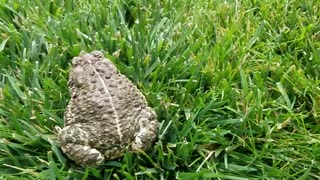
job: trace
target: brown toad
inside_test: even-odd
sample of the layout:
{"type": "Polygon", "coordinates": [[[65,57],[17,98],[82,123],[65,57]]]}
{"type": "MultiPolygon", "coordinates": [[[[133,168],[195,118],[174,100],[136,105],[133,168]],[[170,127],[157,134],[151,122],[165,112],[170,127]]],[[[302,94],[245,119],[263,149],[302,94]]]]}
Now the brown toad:
{"type": "Polygon", "coordinates": [[[123,155],[127,149],[131,151],[145,150],[151,146],[155,139],[157,134],[158,124],[154,110],[147,106],[146,100],[142,93],[136,88],[132,82],[119,72],[112,62],[104,57],[102,53],[98,51],[93,52],[80,55],[72,60],[72,69],[69,75],[69,79],[68,84],[71,98],[67,107],[64,119],[65,123],[65,127],[59,131],[58,140],[64,153],[78,164],[93,166],[99,165],[105,160],[109,160],[117,158],[123,155]]]}

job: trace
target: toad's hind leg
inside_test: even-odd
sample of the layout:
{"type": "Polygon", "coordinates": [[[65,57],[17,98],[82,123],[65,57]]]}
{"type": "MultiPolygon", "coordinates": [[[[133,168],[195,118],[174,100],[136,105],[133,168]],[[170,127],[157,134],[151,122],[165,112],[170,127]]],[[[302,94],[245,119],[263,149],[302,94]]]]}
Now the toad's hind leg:
{"type": "Polygon", "coordinates": [[[104,160],[105,159],[103,155],[96,149],[90,146],[88,141],[89,139],[89,134],[81,128],[74,126],[70,125],[72,126],[67,126],[62,129],[59,133],[58,140],[61,146],[62,151],[71,159],[77,163],[82,165],[95,166],[100,165],[104,160]]]}
{"type": "Polygon", "coordinates": [[[138,152],[140,150],[144,150],[144,151],[151,147],[151,146],[154,142],[156,138],[158,129],[158,122],[154,110],[148,107],[146,109],[142,111],[140,115],[138,120],[138,124],[139,130],[132,145],[132,150],[136,152],[138,152]]]}
{"type": "Polygon", "coordinates": [[[101,164],[104,160],[104,158],[102,154],[96,149],[86,145],[77,144],[73,143],[67,143],[64,147],[63,145],[62,150],[66,153],[69,158],[73,160],[77,163],[82,165],[93,166],[97,166],[101,164]]]}

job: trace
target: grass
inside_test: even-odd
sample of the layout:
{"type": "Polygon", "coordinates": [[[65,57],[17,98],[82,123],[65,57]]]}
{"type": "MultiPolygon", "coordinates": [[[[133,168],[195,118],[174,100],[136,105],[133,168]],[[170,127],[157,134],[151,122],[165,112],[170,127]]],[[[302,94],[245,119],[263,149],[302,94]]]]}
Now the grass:
{"type": "Polygon", "coordinates": [[[218,0],[214,1],[174,0],[151,1],[141,0],[98,0],[62,0],[48,1],[0,0],[0,85],[1,89],[0,106],[0,179],[205,179],[320,179],[320,24],[319,19],[320,11],[317,0],[259,1],[218,0]],[[64,155],[57,144],[55,126],[63,126],[63,116],[69,97],[67,85],[67,77],[71,59],[82,51],[89,52],[93,50],[103,50],[106,56],[114,62],[121,72],[136,84],[146,96],[149,103],[156,111],[161,124],[158,139],[153,149],[139,155],[128,152],[124,157],[116,161],[109,161],[99,168],[85,168],[77,166],[64,155]]]}

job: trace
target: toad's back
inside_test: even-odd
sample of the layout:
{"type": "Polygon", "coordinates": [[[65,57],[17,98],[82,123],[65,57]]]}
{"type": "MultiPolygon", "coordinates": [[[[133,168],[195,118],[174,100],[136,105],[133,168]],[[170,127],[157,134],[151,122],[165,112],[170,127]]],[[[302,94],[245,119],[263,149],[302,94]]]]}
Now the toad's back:
{"type": "Polygon", "coordinates": [[[106,144],[115,144],[127,146],[131,142],[137,127],[137,120],[141,110],[147,105],[144,97],[138,89],[133,85],[131,81],[124,76],[120,74],[112,62],[104,58],[100,52],[94,52],[89,54],[85,54],[79,57],[74,58],[72,63],[73,67],[69,76],[69,86],[71,95],[71,99],[67,108],[65,119],[65,125],[76,124],[92,134],[89,136],[96,137],[99,142],[94,146],[106,146],[106,144]]]}
{"type": "Polygon", "coordinates": [[[68,85],[71,94],[71,98],[67,107],[65,115],[65,127],[59,130],[58,140],[62,150],[69,158],[82,165],[99,165],[105,160],[114,159],[123,155],[126,150],[137,152],[148,149],[152,144],[156,138],[158,130],[158,124],[156,114],[152,108],[148,107],[145,99],[143,95],[125,76],[121,75],[112,63],[108,60],[104,58],[101,52],[95,51],[91,53],[81,55],[73,59],[72,64],[72,69],[70,73],[68,85]]]}

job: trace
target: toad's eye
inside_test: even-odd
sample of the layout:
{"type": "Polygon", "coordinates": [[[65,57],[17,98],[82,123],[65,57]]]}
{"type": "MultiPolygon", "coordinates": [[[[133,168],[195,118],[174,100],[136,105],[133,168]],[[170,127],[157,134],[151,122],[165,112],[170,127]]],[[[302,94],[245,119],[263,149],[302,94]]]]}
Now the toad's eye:
{"type": "Polygon", "coordinates": [[[90,53],[95,57],[100,58],[104,56],[102,52],[98,51],[94,51],[90,53]]]}
{"type": "Polygon", "coordinates": [[[80,87],[84,85],[86,81],[85,76],[83,69],[83,67],[82,69],[79,65],[78,67],[74,68],[75,69],[71,72],[74,80],[74,84],[78,87],[80,87]]]}
{"type": "Polygon", "coordinates": [[[72,59],[72,65],[75,66],[79,65],[81,60],[81,58],[80,57],[76,57],[72,59]]]}

